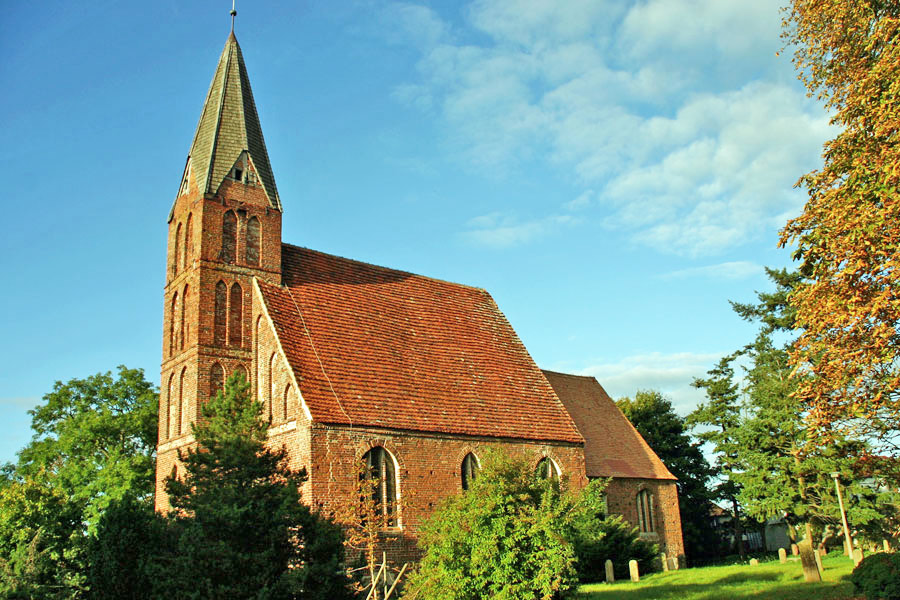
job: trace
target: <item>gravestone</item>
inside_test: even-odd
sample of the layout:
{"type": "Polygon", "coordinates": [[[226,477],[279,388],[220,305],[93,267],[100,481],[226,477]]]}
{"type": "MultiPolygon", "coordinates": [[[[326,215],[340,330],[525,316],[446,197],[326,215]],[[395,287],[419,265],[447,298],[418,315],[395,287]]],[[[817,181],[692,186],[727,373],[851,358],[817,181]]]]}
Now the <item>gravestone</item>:
{"type": "Polygon", "coordinates": [[[665,552],[664,552],[660,554],[660,558],[662,566],[662,570],[665,572],[669,571],[669,563],[665,552]]]}
{"type": "Polygon", "coordinates": [[[633,559],[629,561],[629,567],[630,577],[632,582],[639,582],[640,578],[639,574],[638,563],[636,560],[633,559]]]}
{"type": "Polygon", "coordinates": [[[823,572],[823,568],[822,564],[821,553],[819,549],[815,549],[814,554],[818,570],[819,570],[820,574],[823,572]]]}
{"type": "Polygon", "coordinates": [[[821,574],[810,540],[805,539],[797,545],[805,580],[807,582],[817,582],[821,581],[821,574]]]}
{"type": "Polygon", "coordinates": [[[793,556],[798,556],[799,554],[799,547],[796,543],[792,543],[791,546],[791,552],[793,556]]]}
{"type": "Polygon", "coordinates": [[[606,583],[614,583],[615,579],[613,565],[612,561],[608,558],[605,562],[605,567],[606,583]]]}
{"type": "Polygon", "coordinates": [[[884,539],[883,542],[883,551],[886,552],[890,552],[891,550],[890,542],[886,539],[884,539]]]}
{"type": "Polygon", "coordinates": [[[779,548],[778,551],[779,562],[782,564],[786,564],[787,560],[786,552],[785,548],[779,548]]]}
{"type": "Polygon", "coordinates": [[[679,563],[678,559],[674,557],[670,557],[669,559],[668,557],[668,564],[669,570],[678,570],[679,568],[679,563]]]}
{"type": "Polygon", "coordinates": [[[854,565],[857,566],[859,565],[863,558],[863,552],[861,547],[855,547],[853,555],[854,565]]]}
{"type": "Polygon", "coordinates": [[[759,563],[758,559],[754,558],[752,558],[751,560],[750,558],[749,565],[752,566],[758,566],[759,564],[759,563]]]}

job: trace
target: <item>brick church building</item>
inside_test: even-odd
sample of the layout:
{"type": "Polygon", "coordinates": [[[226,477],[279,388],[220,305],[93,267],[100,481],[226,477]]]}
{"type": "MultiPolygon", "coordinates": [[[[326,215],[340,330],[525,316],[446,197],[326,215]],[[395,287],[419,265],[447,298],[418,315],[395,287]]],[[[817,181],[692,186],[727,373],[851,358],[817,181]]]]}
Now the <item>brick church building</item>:
{"type": "Polygon", "coordinates": [[[157,509],[167,509],[164,481],[176,465],[178,449],[193,442],[190,423],[196,419],[199,406],[222,388],[227,375],[238,370],[248,378],[269,422],[269,443],[288,447],[293,467],[308,469],[303,498],[327,513],[354,494],[359,459],[380,475],[379,501],[391,524],[384,533],[390,557],[397,561],[416,557],[416,531],[442,497],[464,491],[486,449],[494,447],[525,458],[546,477],[566,477],[572,486],[582,486],[591,477],[613,477],[607,496],[609,510],[623,515],[671,556],[684,554],[675,480],[594,378],[541,371],[486,290],[373,265],[285,243],[281,240],[282,208],[241,51],[233,32],[225,44],[207,94],[169,219],[156,490],[157,509]]]}

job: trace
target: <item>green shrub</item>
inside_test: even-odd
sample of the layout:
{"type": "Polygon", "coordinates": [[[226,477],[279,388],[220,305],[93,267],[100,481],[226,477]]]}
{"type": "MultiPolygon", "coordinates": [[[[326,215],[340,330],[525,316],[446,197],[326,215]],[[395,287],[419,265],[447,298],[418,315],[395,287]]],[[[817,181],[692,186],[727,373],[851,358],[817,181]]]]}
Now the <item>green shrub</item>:
{"type": "MultiPolygon", "coordinates": [[[[548,600],[567,596],[577,584],[575,552],[571,541],[576,527],[575,523],[584,513],[587,505],[596,514],[598,494],[570,493],[562,489],[558,481],[539,479],[524,461],[496,453],[486,455],[477,477],[468,491],[448,498],[428,520],[421,531],[420,541],[425,553],[418,570],[411,578],[406,589],[406,597],[416,597],[420,600],[479,600],[487,598],[498,600],[548,600]]],[[[590,490],[603,489],[595,484],[590,490]]]]}
{"type": "Polygon", "coordinates": [[[900,600],[900,553],[880,553],[865,557],[862,561],[853,571],[850,578],[856,591],[864,594],[867,600],[900,600]]]}
{"type": "Polygon", "coordinates": [[[612,560],[616,579],[626,579],[629,575],[628,562],[633,559],[638,560],[640,574],[649,573],[656,569],[656,558],[659,554],[657,546],[640,540],[637,528],[630,525],[619,515],[605,517],[601,515],[594,518],[586,518],[579,520],[575,533],[574,544],[577,560],[577,571],[579,579],[582,583],[605,582],[605,560],[612,560]]]}

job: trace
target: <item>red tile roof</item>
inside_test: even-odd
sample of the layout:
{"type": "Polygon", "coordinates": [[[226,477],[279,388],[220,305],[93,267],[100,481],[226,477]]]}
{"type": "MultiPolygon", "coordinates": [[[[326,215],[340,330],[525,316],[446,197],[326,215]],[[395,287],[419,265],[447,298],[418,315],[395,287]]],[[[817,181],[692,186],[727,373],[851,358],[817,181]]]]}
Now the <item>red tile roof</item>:
{"type": "Polygon", "coordinates": [[[615,477],[676,480],[595,378],[560,373],[544,370],[544,374],[563,403],[585,439],[585,452],[586,474],[590,477],[615,477]]]}
{"type": "Polygon", "coordinates": [[[264,302],[314,421],[423,431],[577,443],[584,442],[574,422],[492,298],[485,290],[376,266],[285,244],[282,251],[283,287],[259,282],[264,302]]]}

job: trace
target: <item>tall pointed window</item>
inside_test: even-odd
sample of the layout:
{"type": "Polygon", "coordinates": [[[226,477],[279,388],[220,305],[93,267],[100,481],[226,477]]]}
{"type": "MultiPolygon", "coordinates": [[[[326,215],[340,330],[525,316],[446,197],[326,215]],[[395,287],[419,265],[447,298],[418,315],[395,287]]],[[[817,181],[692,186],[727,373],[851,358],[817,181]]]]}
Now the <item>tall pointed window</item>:
{"type": "Polygon", "coordinates": [[[468,453],[463,459],[461,469],[461,482],[463,490],[468,490],[475,478],[476,478],[479,466],[476,456],[472,453],[468,453]]]}
{"type": "Polygon", "coordinates": [[[291,384],[288,384],[284,390],[282,401],[282,419],[287,422],[289,411],[289,400],[291,393],[292,389],[291,384]]]}
{"type": "Polygon", "coordinates": [[[643,490],[638,493],[636,498],[638,515],[639,522],[639,526],[641,533],[649,533],[655,531],[655,525],[653,501],[653,497],[649,490],[643,490]]]}
{"type": "Polygon", "coordinates": [[[260,244],[261,240],[260,221],[255,215],[247,221],[246,238],[246,263],[257,267],[260,263],[260,244]]]}
{"type": "Polygon", "coordinates": [[[249,382],[249,376],[248,372],[246,368],[243,364],[239,364],[241,365],[238,365],[234,372],[239,374],[243,377],[244,381],[249,382]]]}
{"type": "Polygon", "coordinates": [[[242,287],[236,282],[232,284],[230,291],[229,308],[228,337],[229,346],[242,346],[242,287]]]}
{"type": "Polygon", "coordinates": [[[380,446],[375,446],[364,455],[363,459],[365,471],[363,475],[368,483],[376,514],[380,516],[383,524],[389,527],[397,526],[397,511],[398,489],[395,463],[393,458],[387,450],[380,446]]]}
{"type": "Polygon", "coordinates": [[[183,266],[185,269],[191,260],[193,255],[193,233],[192,214],[189,212],[185,225],[185,261],[183,266]]]}
{"type": "Polygon", "coordinates": [[[170,309],[169,332],[169,357],[174,356],[176,348],[176,323],[179,314],[178,309],[178,294],[176,291],[172,297],[170,309]]]}
{"type": "Polygon", "coordinates": [[[165,413],[166,422],[165,431],[165,436],[167,439],[173,437],[174,428],[173,415],[175,411],[175,404],[176,400],[175,395],[175,378],[174,373],[169,376],[167,395],[167,403],[165,413]]]}
{"type": "Polygon", "coordinates": [[[210,373],[210,399],[215,398],[218,393],[224,389],[225,373],[224,369],[220,363],[214,363],[211,368],[210,373]]]}
{"type": "Polygon", "coordinates": [[[178,396],[179,396],[178,420],[176,429],[176,433],[179,435],[186,431],[187,410],[186,387],[186,373],[187,369],[183,368],[180,375],[178,396]]]}
{"type": "Polygon", "coordinates": [[[218,346],[224,346],[226,341],[227,311],[227,297],[228,293],[227,286],[221,279],[216,285],[215,289],[214,312],[214,344],[218,346]]]}
{"type": "Polygon", "coordinates": [[[221,260],[230,263],[235,263],[237,244],[237,218],[234,212],[230,210],[223,215],[221,260]]]}
{"type": "Polygon", "coordinates": [[[176,227],[174,243],[173,262],[172,270],[174,275],[177,274],[181,265],[181,246],[182,224],[178,223],[176,227]]]}
{"type": "Polygon", "coordinates": [[[260,341],[262,315],[256,319],[254,338],[254,360],[256,367],[256,376],[255,380],[257,400],[265,407],[264,387],[265,383],[263,377],[265,364],[260,353],[261,346],[260,341]]]}
{"type": "Polygon", "coordinates": [[[273,352],[268,363],[267,386],[266,410],[269,423],[273,421],[274,412],[273,408],[273,404],[275,396],[275,380],[277,355],[273,352]]]}
{"type": "Polygon", "coordinates": [[[538,477],[544,479],[549,479],[558,480],[560,475],[560,470],[554,461],[548,457],[543,457],[537,464],[535,471],[538,477]]]}
{"type": "Polygon", "coordinates": [[[184,350],[186,343],[187,331],[188,325],[186,319],[186,308],[188,301],[188,295],[189,289],[188,285],[185,285],[182,295],[180,310],[179,325],[179,332],[178,336],[179,340],[179,350],[184,350]]]}

